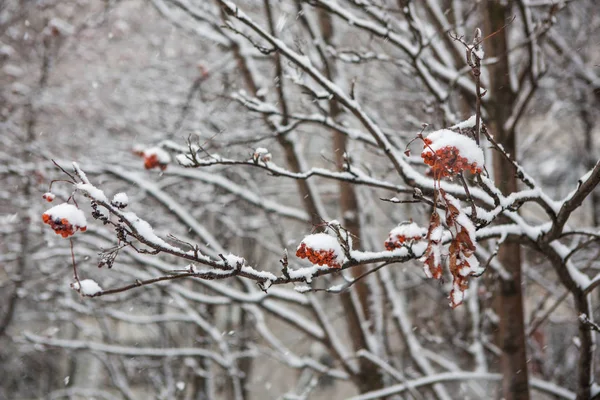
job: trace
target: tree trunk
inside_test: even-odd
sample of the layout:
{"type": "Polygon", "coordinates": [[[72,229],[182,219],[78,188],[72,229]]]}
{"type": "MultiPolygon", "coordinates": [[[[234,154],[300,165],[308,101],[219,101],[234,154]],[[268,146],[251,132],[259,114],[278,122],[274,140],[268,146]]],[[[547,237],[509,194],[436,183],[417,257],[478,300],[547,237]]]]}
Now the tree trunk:
{"type": "MultiPolygon", "coordinates": [[[[365,320],[369,320],[369,289],[365,278],[356,283],[352,289],[356,291],[359,305],[354,303],[351,292],[347,291],[341,294],[342,305],[345,311],[348,327],[354,350],[369,349],[363,330],[371,327],[361,327],[361,319],[359,312],[363,315],[365,320]]],[[[342,224],[352,236],[353,248],[361,249],[361,230],[358,198],[354,187],[350,182],[339,181],[339,209],[342,219],[342,224]]],[[[383,378],[378,369],[367,359],[361,358],[359,365],[360,370],[355,382],[360,392],[364,393],[383,388],[383,378]]],[[[343,170],[345,165],[348,161],[347,136],[333,130],[333,150],[338,170],[343,170]]],[[[320,12],[319,21],[322,35],[325,43],[330,44],[333,38],[334,31],[330,13],[320,12]]],[[[328,78],[335,82],[337,75],[335,60],[323,59],[327,72],[328,78]]],[[[343,112],[341,105],[333,98],[330,102],[330,117],[335,120],[339,118],[343,112]]],[[[353,278],[357,278],[367,271],[367,265],[352,267],[351,272],[353,278]]]]}
{"type": "MultiPolygon", "coordinates": [[[[355,352],[361,349],[368,349],[367,342],[361,326],[361,319],[358,313],[361,312],[366,321],[369,317],[369,289],[365,278],[354,285],[359,303],[358,307],[353,303],[351,292],[347,291],[341,294],[341,299],[346,315],[346,320],[355,352]]],[[[349,231],[352,236],[354,249],[360,249],[361,230],[357,197],[353,186],[347,182],[340,182],[339,193],[339,203],[343,226],[349,231]]],[[[383,384],[382,376],[377,367],[363,357],[359,363],[360,371],[356,381],[360,392],[364,393],[382,388],[383,384]]],[[[333,142],[338,168],[343,165],[346,151],[346,137],[338,132],[334,132],[333,142]]],[[[356,278],[367,271],[367,265],[351,268],[352,277],[356,278]]]]}
{"type": "MultiPolygon", "coordinates": [[[[502,385],[503,398],[507,400],[516,400],[529,399],[528,376],[526,357],[526,341],[522,283],[522,263],[519,243],[511,242],[503,245],[498,253],[498,259],[512,275],[512,279],[500,281],[500,289],[498,294],[496,311],[500,320],[498,344],[502,351],[501,364],[503,378],[502,385]]],[[[515,96],[511,89],[510,80],[510,67],[507,55],[508,49],[508,32],[505,26],[511,15],[512,2],[505,2],[497,0],[489,0],[484,7],[484,17],[486,24],[486,32],[484,36],[497,32],[485,42],[486,54],[490,57],[496,57],[498,62],[488,67],[490,78],[490,105],[486,108],[490,115],[488,127],[496,139],[513,158],[516,154],[516,134],[514,130],[504,131],[504,124],[510,115],[515,96]]],[[[494,179],[498,188],[505,194],[516,192],[518,188],[515,168],[499,153],[495,152],[493,162],[494,179]]]]}

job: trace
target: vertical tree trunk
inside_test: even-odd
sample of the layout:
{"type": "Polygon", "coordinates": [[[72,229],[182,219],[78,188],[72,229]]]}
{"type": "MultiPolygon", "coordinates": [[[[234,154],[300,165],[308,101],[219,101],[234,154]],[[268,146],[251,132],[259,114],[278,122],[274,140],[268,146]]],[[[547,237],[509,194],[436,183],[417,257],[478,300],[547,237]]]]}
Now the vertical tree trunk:
{"type": "MultiPolygon", "coordinates": [[[[361,327],[361,319],[359,313],[361,312],[365,319],[369,319],[369,290],[366,280],[364,279],[357,282],[354,286],[358,300],[358,306],[353,301],[351,292],[346,292],[341,294],[342,305],[346,313],[346,320],[354,350],[368,349],[367,342],[363,330],[370,327],[361,327]]],[[[352,183],[339,181],[339,208],[342,218],[342,224],[352,236],[353,248],[361,249],[361,230],[358,198],[352,183]]],[[[367,360],[363,358],[359,364],[360,371],[356,381],[359,391],[363,393],[383,388],[383,379],[378,369],[367,360]]],[[[343,134],[334,130],[333,134],[333,150],[338,170],[343,170],[348,156],[347,137],[343,134]]],[[[330,14],[322,11],[319,15],[320,27],[324,42],[329,44],[333,38],[334,30],[330,14]]],[[[343,111],[340,104],[333,98],[330,102],[330,115],[333,120],[338,119],[343,111]]],[[[337,73],[334,60],[324,59],[328,79],[335,80],[337,73]]],[[[351,268],[351,274],[355,278],[365,273],[368,267],[364,265],[351,268]]]]}
{"type": "MultiPolygon", "coordinates": [[[[498,254],[498,259],[512,275],[511,280],[501,280],[496,310],[500,320],[500,329],[498,339],[498,344],[502,351],[501,364],[503,379],[502,386],[503,398],[507,400],[524,400],[529,398],[525,327],[522,283],[522,265],[520,244],[512,242],[503,244],[498,254]]],[[[487,108],[490,115],[489,123],[490,131],[509,154],[514,157],[516,153],[516,134],[514,130],[504,131],[504,123],[509,118],[515,96],[510,87],[510,67],[507,55],[508,49],[508,31],[505,26],[511,15],[512,2],[490,0],[484,4],[484,18],[486,22],[486,35],[497,32],[485,42],[486,56],[498,58],[498,62],[488,67],[490,78],[490,104],[487,108]]],[[[505,194],[516,192],[518,188],[514,167],[500,153],[495,153],[493,161],[494,180],[498,188],[505,194]]]]}
{"type": "MultiPolygon", "coordinates": [[[[351,293],[347,291],[341,294],[341,299],[346,315],[346,319],[354,350],[368,349],[361,325],[361,319],[358,313],[362,312],[366,320],[369,316],[369,290],[366,280],[362,279],[354,285],[358,299],[358,310],[353,301],[351,293]]],[[[357,197],[353,186],[346,182],[340,182],[339,193],[339,205],[342,216],[342,224],[352,235],[354,249],[360,248],[361,230],[357,197]]],[[[379,389],[383,387],[382,377],[378,369],[367,360],[363,358],[359,364],[360,372],[356,382],[360,392],[363,393],[379,389]]],[[[334,132],[333,142],[338,168],[343,166],[346,149],[346,137],[338,132],[334,132]]],[[[362,265],[351,269],[352,276],[356,278],[366,272],[367,266],[362,265]]]]}
{"type": "MultiPolygon", "coordinates": [[[[591,111],[595,105],[592,99],[588,100],[585,95],[583,95],[581,101],[580,115],[584,126],[584,150],[587,154],[584,160],[584,167],[588,170],[592,169],[597,161],[594,153],[594,142],[593,137],[594,123],[593,112],[591,111]]],[[[600,226],[600,195],[597,190],[590,194],[592,224],[595,226],[600,226]]],[[[600,92],[596,97],[598,103],[600,103],[600,92]]]]}

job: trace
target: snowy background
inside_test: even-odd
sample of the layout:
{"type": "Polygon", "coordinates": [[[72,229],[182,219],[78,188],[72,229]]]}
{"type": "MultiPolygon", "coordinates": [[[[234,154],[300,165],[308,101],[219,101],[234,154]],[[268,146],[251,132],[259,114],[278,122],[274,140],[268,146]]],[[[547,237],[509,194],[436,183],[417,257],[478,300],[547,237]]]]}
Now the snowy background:
{"type": "MultiPolygon", "coordinates": [[[[499,392],[500,350],[495,344],[499,318],[494,311],[500,266],[471,281],[464,304],[454,310],[447,305],[453,279],[446,271],[443,281],[428,279],[419,260],[389,264],[350,290],[351,271],[312,276],[349,261],[343,245],[330,227],[327,238],[307,235],[323,230],[323,224],[360,224],[361,237],[352,259],[381,259],[385,241],[404,233],[413,247],[393,250],[399,259],[426,249],[414,236],[425,237],[432,210],[427,203],[400,203],[413,194],[362,124],[347,111],[326,122],[332,96],[286,58],[282,63],[287,108],[295,125],[280,119],[279,79],[273,52],[262,53],[235,31],[248,32],[237,21],[227,26],[220,2],[171,0],[43,1],[8,1],[0,5],[0,399],[191,399],[278,398],[343,399],[371,391],[360,385],[373,377],[367,373],[351,380],[352,367],[384,372],[380,388],[416,382],[401,398],[483,398],[499,392]],[[194,244],[202,254],[254,276],[282,276],[282,258],[287,248],[291,278],[308,277],[306,281],[265,288],[243,278],[173,280],[94,298],[84,296],[177,272],[206,268],[163,253],[154,256],[119,247],[114,227],[95,218],[87,196],[116,206],[148,241],[194,254],[194,244]],[[73,235],[73,253],[81,281],[74,282],[70,241],[54,233],[42,219],[43,213],[70,198],[76,189],[77,210],[60,208],[48,213],[53,219],[68,219],[86,230],[73,235]],[[51,160],[72,173],[75,160],[94,186],[57,181],[52,186],[53,203],[42,198],[52,180],[70,179],[51,160]],[[335,251],[321,268],[295,256],[301,242],[315,250],[335,251]],[[353,171],[365,182],[354,186],[355,205],[341,204],[349,198],[334,174],[353,171]],[[300,171],[313,174],[307,181],[290,172],[287,139],[301,158],[300,171]],[[308,182],[321,215],[312,214],[298,182],[308,182]],[[347,308],[370,314],[361,327],[353,325],[347,308]],[[202,159],[199,168],[189,168],[188,143],[202,159]],[[256,88],[249,84],[240,54],[254,70],[256,88]],[[355,346],[360,329],[369,331],[366,350],[355,346]],[[345,155],[334,138],[333,130],[345,132],[345,155]],[[431,375],[447,384],[418,386],[431,375]],[[409,230],[392,230],[406,220],[418,225],[409,230]],[[367,303],[356,307],[364,287],[369,291],[367,303]],[[152,156],[157,169],[143,168],[152,156]]],[[[481,9],[454,1],[429,1],[409,6],[418,18],[414,24],[395,1],[372,1],[374,7],[363,7],[360,1],[323,1],[341,7],[333,22],[335,32],[330,44],[319,43],[310,33],[319,27],[319,10],[302,1],[272,0],[273,31],[293,50],[324,71],[321,54],[325,54],[340,89],[352,95],[400,153],[422,131],[424,136],[468,119],[475,113],[471,76],[460,44],[447,39],[445,30],[471,37],[475,26],[485,28],[481,9]],[[375,33],[389,24],[412,46],[425,43],[423,60],[439,67],[427,85],[414,67],[415,60],[375,33]],[[440,25],[438,12],[462,15],[455,30],[440,25]],[[376,28],[370,34],[360,22],[366,20],[376,28]]],[[[516,159],[554,201],[563,199],[577,187],[578,179],[594,166],[600,155],[600,5],[593,0],[565,2],[554,15],[549,1],[523,1],[539,28],[537,87],[518,116],[516,159]]],[[[578,358],[577,309],[545,256],[526,248],[522,250],[531,398],[574,398],[578,358]]],[[[600,199],[597,189],[569,219],[568,228],[599,232],[600,199]]],[[[571,259],[578,273],[594,279],[600,272],[597,242],[573,241],[565,244],[583,249],[571,259]]],[[[515,97],[526,91],[528,45],[511,48],[515,97]]],[[[480,148],[460,147],[464,137],[451,141],[470,162],[492,169],[492,150],[486,141],[480,148]]],[[[233,1],[268,31],[263,1],[233,1]]],[[[548,222],[542,207],[528,201],[519,212],[532,227],[548,222]]],[[[405,160],[425,179],[426,167],[421,159],[422,141],[414,141],[405,160]]],[[[523,20],[515,5],[516,20],[506,28],[512,43],[527,43],[523,20]]],[[[493,254],[499,235],[490,229],[492,239],[479,245],[486,256],[493,254]]],[[[600,319],[600,288],[591,294],[592,316],[600,319]]]]}

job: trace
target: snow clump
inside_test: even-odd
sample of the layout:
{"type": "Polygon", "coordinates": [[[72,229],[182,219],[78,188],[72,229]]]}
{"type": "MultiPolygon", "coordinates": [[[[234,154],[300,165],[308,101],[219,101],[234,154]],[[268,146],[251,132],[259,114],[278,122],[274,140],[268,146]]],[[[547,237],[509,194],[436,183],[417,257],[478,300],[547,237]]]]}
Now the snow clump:
{"type": "Polygon", "coordinates": [[[332,268],[340,268],[345,259],[344,253],[341,246],[336,238],[324,233],[316,233],[318,234],[307,235],[300,244],[297,249],[296,256],[300,258],[305,258],[314,264],[323,265],[327,265],[332,268]]]}
{"type": "Polygon", "coordinates": [[[71,287],[82,295],[85,296],[93,296],[97,294],[102,292],[103,290],[94,280],[90,279],[86,279],[78,282],[71,283],[71,287]]]}
{"type": "Polygon", "coordinates": [[[121,192],[114,195],[112,200],[111,203],[113,206],[121,209],[125,208],[128,204],[128,197],[126,193],[122,192],[121,192]]]}
{"type": "Polygon", "coordinates": [[[413,222],[409,222],[405,223],[402,223],[390,231],[388,238],[384,244],[386,249],[390,251],[408,244],[414,241],[422,240],[427,233],[427,229],[420,226],[413,222]]]}
{"type": "Polygon", "coordinates": [[[82,232],[86,231],[87,227],[87,222],[84,213],[75,206],[67,203],[63,203],[48,209],[42,216],[43,223],[50,225],[55,232],[65,238],[73,235],[78,230],[82,232]]]}
{"type": "Polygon", "coordinates": [[[427,165],[431,166],[436,179],[453,176],[467,170],[474,174],[479,173],[483,170],[484,164],[484,156],[483,151],[471,137],[446,129],[442,129],[431,133],[424,140],[424,146],[421,155],[427,165]]]}
{"type": "Polygon", "coordinates": [[[254,152],[253,157],[253,161],[256,162],[260,161],[264,163],[268,163],[272,158],[272,156],[268,149],[262,147],[258,147],[254,152]]]}

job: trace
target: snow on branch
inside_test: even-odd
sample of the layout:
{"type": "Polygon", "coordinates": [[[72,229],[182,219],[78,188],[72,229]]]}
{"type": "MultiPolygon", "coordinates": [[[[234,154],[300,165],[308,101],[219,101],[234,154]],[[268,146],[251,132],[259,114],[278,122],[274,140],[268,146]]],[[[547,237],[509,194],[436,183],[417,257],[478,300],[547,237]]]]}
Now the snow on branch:
{"type": "Polygon", "coordinates": [[[294,179],[304,180],[314,177],[319,177],[361,185],[390,190],[399,193],[412,193],[412,189],[370,177],[358,168],[352,167],[349,171],[340,172],[328,170],[324,168],[317,168],[313,167],[306,171],[300,172],[293,172],[279,166],[270,160],[267,162],[258,158],[254,158],[244,161],[212,156],[199,158],[198,153],[194,152],[195,153],[181,154],[177,156],[177,160],[180,165],[187,168],[194,168],[224,165],[235,165],[255,167],[263,169],[275,176],[279,176],[288,177],[294,179]]]}
{"type": "MultiPolygon", "coordinates": [[[[120,203],[110,202],[101,190],[92,185],[80,167],[74,163],[75,174],[84,182],[80,184],[75,183],[74,187],[82,192],[90,199],[95,218],[112,225],[115,229],[120,242],[139,253],[166,253],[193,263],[203,264],[214,269],[200,270],[191,265],[188,271],[135,282],[122,287],[95,291],[84,294],[92,297],[116,293],[157,282],[185,278],[214,279],[223,279],[235,276],[247,278],[258,282],[266,292],[271,286],[295,282],[311,282],[313,278],[332,273],[338,269],[342,270],[356,266],[377,262],[404,262],[415,257],[414,253],[400,249],[404,251],[360,252],[347,247],[343,252],[339,249],[334,258],[336,268],[330,268],[317,266],[294,269],[290,268],[284,271],[283,275],[278,276],[268,271],[261,271],[240,261],[243,258],[233,255],[221,255],[219,260],[200,253],[198,246],[191,246],[194,250],[184,250],[167,242],[155,234],[150,224],[131,211],[123,211],[120,203]],[[153,250],[140,249],[132,242],[131,237],[153,250]],[[100,207],[106,210],[109,216],[98,211],[100,207]]],[[[120,170],[119,174],[143,186],[150,191],[156,191],[149,183],[145,183],[120,170]]],[[[162,191],[154,194],[159,198],[163,198],[162,191]]],[[[173,207],[173,201],[165,200],[173,207]]],[[[349,246],[348,241],[344,246],[349,246]]]]}
{"type": "Polygon", "coordinates": [[[40,344],[51,347],[73,350],[88,350],[101,353],[139,357],[203,357],[208,358],[215,362],[223,368],[227,368],[231,367],[231,363],[216,352],[196,347],[190,348],[162,348],[150,347],[146,348],[137,346],[133,347],[107,344],[99,342],[86,341],[82,340],[72,340],[51,338],[34,334],[26,331],[23,336],[32,343],[40,344]]]}
{"type": "MultiPolygon", "coordinates": [[[[395,385],[376,391],[359,395],[351,398],[351,400],[373,400],[398,394],[405,392],[412,388],[423,386],[428,386],[442,382],[480,380],[500,381],[503,378],[501,374],[482,372],[459,371],[457,372],[447,372],[425,376],[421,378],[413,379],[405,383],[395,385]]],[[[533,378],[530,382],[533,389],[546,394],[556,396],[561,399],[574,400],[576,397],[575,393],[551,383],[533,378]]]]}

